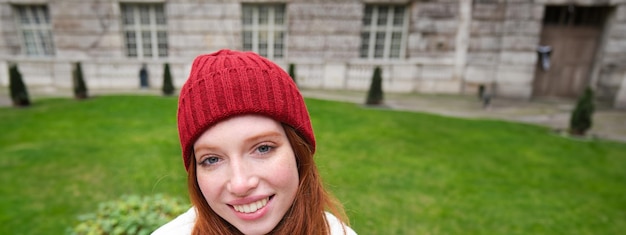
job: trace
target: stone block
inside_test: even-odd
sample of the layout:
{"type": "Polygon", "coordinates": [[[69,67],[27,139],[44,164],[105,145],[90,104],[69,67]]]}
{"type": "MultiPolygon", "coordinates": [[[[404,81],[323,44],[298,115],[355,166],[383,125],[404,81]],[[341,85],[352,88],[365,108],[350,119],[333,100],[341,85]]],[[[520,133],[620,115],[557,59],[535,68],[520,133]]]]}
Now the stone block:
{"type": "Polygon", "coordinates": [[[474,36],[476,37],[471,37],[469,41],[469,51],[498,51],[500,48],[500,38],[496,36],[474,36]]]}
{"type": "Polygon", "coordinates": [[[211,19],[241,19],[241,10],[240,3],[236,2],[232,2],[228,3],[223,1],[214,3],[203,1],[195,1],[191,2],[180,2],[169,4],[167,4],[166,14],[172,18],[188,18],[211,19]]]}
{"type": "Polygon", "coordinates": [[[525,20],[529,20],[534,18],[535,10],[535,5],[531,2],[527,2],[523,3],[511,3],[507,4],[507,6],[505,10],[506,12],[506,18],[509,19],[525,20]]]}
{"type": "Polygon", "coordinates": [[[307,64],[296,64],[296,79],[298,86],[302,87],[311,88],[323,88],[324,70],[324,64],[314,64],[311,63],[307,64]]]}
{"type": "Polygon", "coordinates": [[[606,40],[605,49],[603,50],[607,53],[622,53],[626,52],[626,40],[624,39],[623,39],[610,38],[606,40]]]}
{"type": "Polygon", "coordinates": [[[496,96],[499,97],[519,99],[526,100],[530,99],[532,95],[532,84],[522,83],[496,83],[496,96]]]}
{"type": "Polygon", "coordinates": [[[500,58],[499,60],[500,64],[523,65],[535,65],[537,62],[538,57],[536,51],[532,51],[528,50],[530,51],[504,51],[500,53],[500,58]]]}
{"type": "Polygon", "coordinates": [[[502,23],[497,21],[490,21],[472,20],[471,24],[470,25],[470,35],[484,35],[497,36],[501,34],[502,30],[502,23]]]}
{"type": "Polygon", "coordinates": [[[534,36],[519,35],[511,36],[502,36],[502,42],[501,49],[505,50],[518,51],[535,51],[539,43],[539,38],[534,36]]]}
{"type": "Polygon", "coordinates": [[[352,19],[361,20],[363,16],[363,9],[362,5],[356,2],[341,2],[335,1],[330,3],[310,2],[295,2],[288,5],[288,14],[304,19],[327,18],[352,19]]]}
{"type": "Polygon", "coordinates": [[[452,80],[454,77],[454,66],[452,65],[423,65],[418,76],[419,80],[452,80]]]}
{"type": "Polygon", "coordinates": [[[417,20],[410,25],[412,31],[435,34],[441,33],[448,34],[454,34],[457,32],[459,23],[456,19],[430,19],[427,18],[423,19],[417,20]]]}
{"type": "Polygon", "coordinates": [[[503,30],[504,34],[509,35],[517,35],[536,36],[540,35],[541,29],[541,21],[533,20],[508,20],[504,22],[503,30]]]}
{"type": "Polygon", "coordinates": [[[624,23],[616,23],[612,25],[608,32],[607,32],[609,36],[607,37],[612,38],[626,40],[626,22],[624,23]]]}
{"type": "Polygon", "coordinates": [[[389,67],[391,71],[387,78],[383,77],[383,88],[385,91],[406,93],[414,91],[416,77],[417,75],[417,66],[410,64],[400,64],[396,65],[393,65],[389,67]]]}
{"type": "Polygon", "coordinates": [[[324,69],[324,78],[323,87],[327,89],[340,89],[344,88],[347,67],[346,64],[340,63],[331,63],[333,62],[325,64],[324,69]]]}
{"type": "Polygon", "coordinates": [[[614,106],[615,108],[624,109],[626,109],[626,74],[622,79],[621,85],[618,91],[616,97],[615,95],[614,106]]]}
{"type": "Polygon", "coordinates": [[[437,80],[425,80],[419,79],[416,83],[415,90],[419,92],[428,93],[435,93],[454,94],[458,94],[461,89],[461,82],[456,80],[441,81],[437,80]]]}
{"type": "Polygon", "coordinates": [[[468,65],[465,70],[464,81],[469,83],[484,84],[490,84],[495,82],[495,77],[497,69],[497,66],[493,65],[468,65]]]}
{"type": "Polygon", "coordinates": [[[492,20],[496,21],[504,19],[504,3],[484,3],[476,2],[473,4],[472,15],[472,20],[492,20]]]}
{"type": "Polygon", "coordinates": [[[416,14],[421,17],[428,18],[444,19],[445,18],[456,18],[459,13],[459,2],[449,2],[444,3],[434,2],[416,2],[414,6],[416,9],[416,14]]]}
{"type": "Polygon", "coordinates": [[[467,59],[466,64],[471,65],[493,65],[497,64],[497,61],[499,57],[499,52],[494,52],[474,51],[470,51],[467,56],[467,59]]]}
{"type": "Polygon", "coordinates": [[[495,80],[499,83],[516,83],[531,84],[534,78],[534,72],[535,66],[531,65],[522,66],[518,65],[499,65],[497,69],[495,80]]]}

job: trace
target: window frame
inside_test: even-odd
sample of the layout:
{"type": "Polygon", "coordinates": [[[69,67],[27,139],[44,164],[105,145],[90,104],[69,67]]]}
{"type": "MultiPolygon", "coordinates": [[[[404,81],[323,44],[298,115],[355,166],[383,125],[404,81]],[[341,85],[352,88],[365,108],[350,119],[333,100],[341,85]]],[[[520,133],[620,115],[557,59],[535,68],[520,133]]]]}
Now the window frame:
{"type": "Polygon", "coordinates": [[[49,8],[47,4],[16,4],[11,6],[14,12],[14,18],[17,29],[20,42],[20,54],[35,57],[39,56],[44,57],[50,57],[55,56],[56,51],[49,8]],[[32,32],[33,36],[29,37],[25,36],[25,32],[32,32]],[[27,19],[28,23],[24,23],[23,18],[27,19]],[[28,41],[32,39],[32,43],[28,41]],[[41,21],[43,19],[43,24],[41,21]]]}
{"type": "Polygon", "coordinates": [[[283,59],[287,57],[287,31],[288,25],[287,8],[285,4],[281,3],[272,3],[268,4],[264,3],[241,3],[241,18],[242,30],[241,43],[243,51],[253,51],[264,57],[271,59],[283,59]],[[263,7],[268,8],[266,24],[261,24],[260,21],[261,17],[260,12],[263,7]],[[260,47],[262,44],[260,36],[262,32],[266,32],[267,38],[266,47],[264,52],[260,47]],[[282,8],[282,24],[277,24],[277,9],[282,8]],[[251,22],[248,24],[246,20],[246,12],[247,8],[251,9],[252,13],[250,17],[251,22]],[[251,41],[247,44],[247,33],[250,33],[251,41]],[[276,34],[282,34],[279,38],[276,34]],[[251,43],[250,47],[246,46],[251,43]]]}
{"type": "Polygon", "coordinates": [[[366,4],[363,9],[362,27],[360,33],[359,58],[370,60],[398,60],[405,59],[407,55],[406,50],[408,41],[409,13],[409,5],[387,4],[366,4]],[[396,10],[397,7],[403,7],[403,17],[401,25],[394,25],[396,10]],[[394,33],[400,33],[399,46],[397,56],[392,56],[395,52],[391,50],[394,43],[393,38],[394,33]],[[381,34],[383,33],[383,41],[382,56],[377,56],[377,36],[381,34]],[[380,9],[384,7],[388,8],[386,15],[386,21],[384,25],[379,25],[378,22],[381,18],[379,17],[380,9]],[[372,11],[369,21],[369,25],[366,24],[366,20],[368,15],[367,11],[370,7],[372,11]],[[365,34],[367,34],[367,41],[363,40],[365,39],[365,34]],[[367,46],[367,50],[364,54],[365,46],[367,46]]]}
{"type": "Polygon", "coordinates": [[[169,44],[166,8],[165,4],[160,2],[150,3],[120,2],[121,30],[124,46],[125,55],[127,58],[148,59],[156,59],[169,57],[169,44]],[[146,19],[141,16],[145,16],[142,12],[143,9],[147,9],[147,24],[141,21],[146,19]],[[148,33],[147,38],[145,33],[148,33]],[[130,19],[128,14],[130,12],[130,19]],[[161,11],[159,15],[159,10],[161,11]]]}

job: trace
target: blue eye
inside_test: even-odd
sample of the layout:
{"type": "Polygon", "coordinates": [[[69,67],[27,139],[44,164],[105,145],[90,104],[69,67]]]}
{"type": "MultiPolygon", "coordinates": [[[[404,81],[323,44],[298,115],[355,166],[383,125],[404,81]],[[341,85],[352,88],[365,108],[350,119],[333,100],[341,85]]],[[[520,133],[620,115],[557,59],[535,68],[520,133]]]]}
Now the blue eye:
{"type": "Polygon", "coordinates": [[[260,153],[266,153],[270,151],[273,147],[268,145],[262,145],[258,147],[257,146],[257,151],[260,153]]]}
{"type": "Polygon", "coordinates": [[[218,163],[220,159],[217,157],[208,157],[204,159],[201,164],[212,165],[218,163]]]}

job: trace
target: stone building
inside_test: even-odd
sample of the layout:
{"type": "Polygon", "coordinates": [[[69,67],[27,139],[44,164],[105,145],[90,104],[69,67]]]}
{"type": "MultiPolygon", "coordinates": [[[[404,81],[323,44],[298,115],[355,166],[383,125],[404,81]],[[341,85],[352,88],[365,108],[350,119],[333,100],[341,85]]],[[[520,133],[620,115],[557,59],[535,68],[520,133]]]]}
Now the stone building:
{"type": "MultiPolygon", "coordinates": [[[[305,88],[342,89],[364,90],[368,88],[374,66],[383,68],[384,90],[394,92],[475,93],[480,85],[495,96],[525,99],[540,97],[577,97],[587,85],[595,88],[598,99],[613,103],[615,107],[626,108],[626,0],[271,0],[0,0],[0,71],[8,71],[9,64],[17,64],[30,90],[43,91],[69,90],[72,86],[71,72],[74,62],[81,62],[88,86],[92,89],[133,89],[139,87],[139,71],[144,63],[148,68],[151,87],[161,87],[163,63],[170,63],[177,88],[185,82],[194,56],[226,48],[254,51],[275,61],[285,68],[290,64],[296,64],[298,85],[305,88]]],[[[0,72],[0,86],[8,86],[8,72],[0,72]]]]}

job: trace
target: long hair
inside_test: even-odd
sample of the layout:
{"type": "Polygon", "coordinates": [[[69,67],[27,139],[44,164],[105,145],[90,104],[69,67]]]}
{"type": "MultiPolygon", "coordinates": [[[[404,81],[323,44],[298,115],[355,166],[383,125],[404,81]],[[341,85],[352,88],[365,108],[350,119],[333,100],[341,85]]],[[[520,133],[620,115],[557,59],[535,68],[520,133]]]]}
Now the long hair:
{"type": "MultiPolygon", "coordinates": [[[[325,189],[314,161],[310,145],[290,126],[283,124],[286,135],[294,152],[299,175],[299,186],[293,203],[282,219],[269,234],[292,234],[297,230],[298,234],[317,235],[330,233],[330,229],[325,217],[325,211],[328,210],[344,223],[349,225],[343,206],[329,193],[325,189]]],[[[203,195],[199,187],[196,176],[196,161],[194,156],[191,156],[188,168],[188,187],[191,201],[196,208],[197,215],[192,234],[195,235],[218,234],[242,234],[239,230],[218,215],[210,208],[203,195]]]]}

